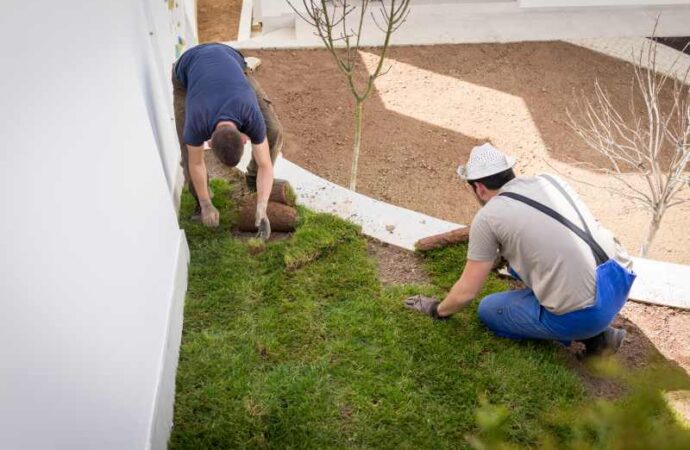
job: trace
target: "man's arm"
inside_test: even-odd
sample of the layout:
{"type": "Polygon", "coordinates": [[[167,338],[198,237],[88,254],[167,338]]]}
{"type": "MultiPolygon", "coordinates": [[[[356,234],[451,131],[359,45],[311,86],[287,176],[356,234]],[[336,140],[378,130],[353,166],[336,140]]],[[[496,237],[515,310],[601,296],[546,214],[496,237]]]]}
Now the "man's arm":
{"type": "Polygon", "coordinates": [[[217,210],[213,205],[210,198],[210,194],[208,190],[207,170],[205,165],[204,156],[204,150],[202,146],[194,146],[188,145],[189,171],[192,183],[198,198],[201,209],[201,218],[204,225],[214,227],[219,225],[219,214],[217,210]]]}
{"type": "Polygon", "coordinates": [[[452,288],[446,297],[438,306],[437,310],[440,317],[444,317],[449,316],[459,311],[465,307],[477,296],[488,276],[493,266],[493,261],[480,261],[468,260],[460,278],[452,288]]]}
{"type": "Polygon", "coordinates": [[[435,319],[445,318],[462,309],[466,306],[476,297],[484,283],[493,265],[492,261],[482,261],[468,260],[461,276],[446,297],[442,303],[432,297],[426,297],[418,295],[409,298],[405,300],[405,306],[411,309],[419,311],[431,316],[435,319]]]}
{"type": "Polygon", "coordinates": [[[256,225],[259,229],[259,234],[261,238],[265,240],[270,237],[270,223],[267,216],[266,211],[273,184],[273,165],[271,159],[268,142],[265,137],[262,143],[252,145],[253,153],[253,157],[258,167],[257,178],[257,200],[256,225]]]}

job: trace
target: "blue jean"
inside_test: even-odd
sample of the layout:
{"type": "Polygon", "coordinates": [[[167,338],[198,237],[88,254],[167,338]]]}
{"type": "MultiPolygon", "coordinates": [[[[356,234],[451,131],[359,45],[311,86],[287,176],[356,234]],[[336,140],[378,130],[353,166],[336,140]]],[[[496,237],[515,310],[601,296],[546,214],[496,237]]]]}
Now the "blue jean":
{"type": "Polygon", "coordinates": [[[567,344],[574,340],[583,340],[599,334],[608,327],[625,303],[636,275],[624,268],[611,259],[597,268],[595,303],[590,307],[560,315],[553,314],[541,306],[534,292],[530,289],[525,289],[503,292],[487,296],[480,303],[478,312],[480,320],[492,331],[499,336],[512,339],[528,339],[557,340],[567,344]]]}

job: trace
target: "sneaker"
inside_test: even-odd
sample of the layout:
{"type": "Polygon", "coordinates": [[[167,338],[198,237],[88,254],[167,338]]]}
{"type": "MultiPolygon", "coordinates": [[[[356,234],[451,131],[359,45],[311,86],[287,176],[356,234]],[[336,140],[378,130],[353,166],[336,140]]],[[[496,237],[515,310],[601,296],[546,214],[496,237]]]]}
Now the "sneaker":
{"type": "Polygon", "coordinates": [[[585,346],[585,356],[602,356],[615,354],[620,348],[627,333],[626,330],[610,327],[603,332],[591,338],[582,341],[585,346]]]}
{"type": "Polygon", "coordinates": [[[259,58],[250,56],[245,58],[245,62],[247,66],[247,68],[252,72],[256,72],[259,67],[260,66],[262,61],[259,58]]]}

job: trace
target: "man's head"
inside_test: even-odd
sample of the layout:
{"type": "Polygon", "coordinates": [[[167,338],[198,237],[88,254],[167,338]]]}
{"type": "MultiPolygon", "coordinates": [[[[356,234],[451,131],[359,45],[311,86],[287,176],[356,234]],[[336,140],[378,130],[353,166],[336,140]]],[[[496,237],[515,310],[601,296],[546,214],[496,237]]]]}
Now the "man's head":
{"type": "Polygon", "coordinates": [[[515,177],[512,167],[515,165],[515,158],[508,156],[501,152],[490,144],[487,143],[480,146],[475,147],[471,152],[469,160],[466,165],[458,167],[458,173],[464,180],[468,182],[479,202],[484,205],[492,198],[498,194],[498,190],[515,177]]]}
{"type": "Polygon", "coordinates": [[[244,145],[242,135],[232,123],[219,123],[212,135],[210,144],[213,151],[217,158],[226,165],[233,167],[239,163],[243,155],[244,145]]]}

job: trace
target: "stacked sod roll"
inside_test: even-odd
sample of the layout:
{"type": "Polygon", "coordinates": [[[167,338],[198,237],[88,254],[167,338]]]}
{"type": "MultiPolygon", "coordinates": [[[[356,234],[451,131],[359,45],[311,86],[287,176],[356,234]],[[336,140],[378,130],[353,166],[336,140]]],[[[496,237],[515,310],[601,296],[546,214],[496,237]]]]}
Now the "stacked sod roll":
{"type": "MultiPolygon", "coordinates": [[[[270,222],[272,231],[281,232],[289,232],[294,231],[298,217],[297,211],[295,207],[296,201],[296,196],[290,184],[285,180],[275,179],[273,185],[267,207],[267,215],[270,222]]],[[[238,227],[239,231],[254,232],[258,231],[255,223],[255,219],[257,200],[256,194],[251,194],[244,197],[240,205],[240,211],[238,227]]]]}

